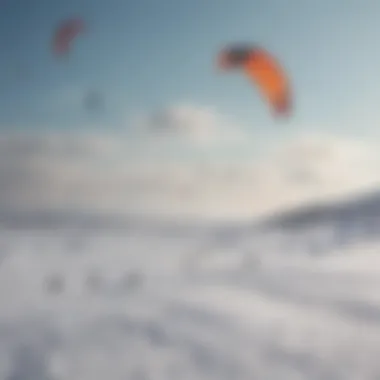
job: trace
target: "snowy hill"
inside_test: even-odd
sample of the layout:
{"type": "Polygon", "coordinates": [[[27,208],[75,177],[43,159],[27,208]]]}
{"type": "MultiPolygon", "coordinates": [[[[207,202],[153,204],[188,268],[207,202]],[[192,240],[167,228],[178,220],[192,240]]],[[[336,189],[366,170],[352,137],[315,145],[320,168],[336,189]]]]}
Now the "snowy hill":
{"type": "Polygon", "coordinates": [[[238,225],[169,223],[140,217],[123,219],[71,213],[1,213],[0,237],[0,380],[78,380],[129,379],[133,380],[164,379],[227,379],[378,379],[380,375],[380,257],[377,238],[369,239],[368,227],[359,227],[354,239],[343,239],[346,222],[361,226],[366,217],[372,227],[380,211],[377,195],[368,196],[343,203],[288,212],[263,221],[238,225]]]}

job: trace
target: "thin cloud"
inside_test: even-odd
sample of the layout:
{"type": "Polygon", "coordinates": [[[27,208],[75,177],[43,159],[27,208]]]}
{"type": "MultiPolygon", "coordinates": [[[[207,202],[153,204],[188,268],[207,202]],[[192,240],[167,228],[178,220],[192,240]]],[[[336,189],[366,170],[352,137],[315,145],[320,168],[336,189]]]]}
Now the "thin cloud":
{"type": "MultiPolygon", "coordinates": [[[[169,140],[152,138],[146,128],[142,134],[118,133],[101,134],[88,132],[76,133],[5,134],[0,135],[0,206],[23,208],[84,208],[97,211],[118,212],[143,212],[177,216],[234,218],[248,218],[310,202],[338,197],[380,185],[380,167],[377,147],[337,137],[321,136],[303,136],[288,142],[259,161],[252,159],[221,160],[217,156],[201,159],[197,155],[197,150],[186,160],[177,159],[176,153],[164,156],[169,147],[179,147],[171,134],[169,140]]],[[[219,137],[218,127],[220,121],[222,133],[237,130],[235,126],[230,127],[218,116],[214,118],[211,111],[206,117],[203,109],[193,108],[164,112],[165,119],[171,129],[179,132],[182,140],[184,128],[187,144],[197,147],[199,140],[187,140],[188,132],[198,128],[211,130],[214,134],[213,144],[219,141],[221,146],[232,141],[219,137]]],[[[154,118],[149,118],[149,131],[155,128],[154,118]]],[[[241,146],[247,147],[248,136],[241,146]]],[[[239,139],[232,143],[239,147],[239,139]]]]}
{"type": "Polygon", "coordinates": [[[237,126],[227,124],[221,115],[214,109],[210,107],[203,107],[186,104],[182,104],[177,106],[165,108],[152,113],[140,116],[135,122],[134,129],[138,134],[152,137],[188,140],[194,144],[209,145],[230,142],[243,142],[247,134],[242,129],[237,126]]]}

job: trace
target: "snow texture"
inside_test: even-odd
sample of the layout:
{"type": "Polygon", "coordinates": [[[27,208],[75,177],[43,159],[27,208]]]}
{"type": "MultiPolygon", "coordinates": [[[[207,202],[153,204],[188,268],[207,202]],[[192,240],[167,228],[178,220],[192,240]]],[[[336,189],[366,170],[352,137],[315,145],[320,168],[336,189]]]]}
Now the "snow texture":
{"type": "Polygon", "coordinates": [[[55,223],[60,217],[33,215],[31,223],[17,223],[17,217],[7,214],[2,220],[0,241],[0,380],[7,380],[196,380],[206,379],[357,380],[380,379],[380,240],[380,203],[375,196],[338,205],[330,204],[319,213],[309,209],[291,212],[260,223],[190,226],[130,220],[117,226],[108,221],[92,223],[90,216],[76,224],[62,217],[61,224],[55,223]]]}

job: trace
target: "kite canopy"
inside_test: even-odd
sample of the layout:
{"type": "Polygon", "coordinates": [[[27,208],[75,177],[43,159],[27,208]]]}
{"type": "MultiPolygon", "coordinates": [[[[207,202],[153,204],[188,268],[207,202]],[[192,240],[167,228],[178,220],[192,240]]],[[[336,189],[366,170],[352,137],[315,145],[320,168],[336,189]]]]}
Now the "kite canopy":
{"type": "Polygon", "coordinates": [[[250,46],[235,45],[226,48],[221,51],[218,57],[218,65],[221,70],[239,69],[243,70],[251,81],[259,87],[261,93],[269,103],[273,111],[276,116],[285,116],[289,114],[292,106],[291,101],[291,96],[289,82],[284,71],[274,57],[262,48],[250,46]]]}
{"type": "Polygon", "coordinates": [[[84,31],[84,23],[82,19],[76,18],[73,18],[66,20],[60,24],[55,33],[53,39],[53,50],[56,54],[60,56],[68,53],[70,49],[71,42],[81,33],[84,31]]]}

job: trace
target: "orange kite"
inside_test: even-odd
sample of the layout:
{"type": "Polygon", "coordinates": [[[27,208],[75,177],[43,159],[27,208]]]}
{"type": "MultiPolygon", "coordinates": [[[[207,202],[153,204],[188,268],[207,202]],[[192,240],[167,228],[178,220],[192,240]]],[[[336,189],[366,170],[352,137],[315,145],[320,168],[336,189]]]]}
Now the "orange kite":
{"type": "Polygon", "coordinates": [[[262,48],[249,46],[233,46],[222,50],[218,57],[218,67],[224,70],[233,69],[242,69],[251,80],[255,84],[260,88],[262,94],[270,104],[273,111],[276,116],[288,116],[292,107],[290,88],[289,82],[284,71],[274,57],[262,48]]]}

